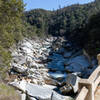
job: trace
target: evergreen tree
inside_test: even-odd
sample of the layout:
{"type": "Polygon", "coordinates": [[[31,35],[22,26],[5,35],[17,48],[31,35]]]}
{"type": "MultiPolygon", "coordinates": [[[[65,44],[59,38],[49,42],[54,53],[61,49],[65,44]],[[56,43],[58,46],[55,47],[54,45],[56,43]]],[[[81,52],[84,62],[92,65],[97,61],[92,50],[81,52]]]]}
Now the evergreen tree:
{"type": "Polygon", "coordinates": [[[22,0],[0,0],[0,69],[2,70],[0,70],[4,75],[6,70],[7,71],[8,69],[11,56],[10,55],[9,48],[15,43],[19,41],[22,37],[21,30],[22,32],[22,21],[21,17],[23,16],[24,7],[23,2],[22,0]]]}

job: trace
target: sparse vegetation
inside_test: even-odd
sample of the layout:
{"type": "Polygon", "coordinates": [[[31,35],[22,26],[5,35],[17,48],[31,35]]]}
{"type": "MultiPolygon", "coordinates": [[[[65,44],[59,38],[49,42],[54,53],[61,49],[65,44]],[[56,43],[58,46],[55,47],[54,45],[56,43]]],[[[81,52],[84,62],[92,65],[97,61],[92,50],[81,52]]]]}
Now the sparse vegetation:
{"type": "Polygon", "coordinates": [[[3,83],[0,83],[0,100],[21,100],[20,96],[18,94],[15,90],[15,89],[3,83]]]}

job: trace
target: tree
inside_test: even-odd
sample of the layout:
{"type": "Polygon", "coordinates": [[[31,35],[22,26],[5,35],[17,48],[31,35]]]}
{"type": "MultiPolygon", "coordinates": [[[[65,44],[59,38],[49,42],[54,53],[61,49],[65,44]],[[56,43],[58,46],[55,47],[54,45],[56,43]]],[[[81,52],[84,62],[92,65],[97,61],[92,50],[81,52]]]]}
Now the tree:
{"type": "Polygon", "coordinates": [[[23,16],[24,7],[23,2],[22,0],[0,0],[0,69],[2,69],[2,73],[4,74],[8,69],[11,58],[11,56],[9,50],[9,49],[12,45],[20,40],[22,36],[21,32],[22,30],[22,21],[21,17],[23,16]]]}
{"type": "MultiPolygon", "coordinates": [[[[18,37],[21,37],[21,33],[20,35],[21,31],[21,26],[22,22],[21,21],[21,16],[22,18],[24,8],[22,0],[0,0],[1,1],[0,6],[0,28],[1,32],[0,32],[2,40],[4,38],[8,39],[5,41],[10,42],[14,42],[15,40],[19,40],[20,38],[18,37]],[[17,38],[16,36],[17,34],[17,38]],[[11,36],[8,36],[9,35],[11,36]]],[[[3,41],[1,40],[0,39],[1,43],[1,45],[3,41]]],[[[8,46],[10,46],[13,44],[11,43],[9,44],[12,44],[8,46]]]]}

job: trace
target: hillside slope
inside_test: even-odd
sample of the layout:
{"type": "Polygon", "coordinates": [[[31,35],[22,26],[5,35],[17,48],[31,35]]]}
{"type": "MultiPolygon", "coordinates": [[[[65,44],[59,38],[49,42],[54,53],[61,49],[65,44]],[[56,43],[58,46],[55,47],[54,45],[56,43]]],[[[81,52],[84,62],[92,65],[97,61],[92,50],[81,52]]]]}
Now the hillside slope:
{"type": "MultiPolygon", "coordinates": [[[[90,32],[89,32],[93,27],[98,31],[94,25],[95,25],[93,21],[91,20],[93,16],[100,12],[100,1],[98,0],[94,0],[96,1],[87,4],[81,5],[78,4],[62,8],[59,9],[55,11],[48,11],[41,9],[37,9],[25,12],[25,21],[31,26],[31,30],[33,28],[35,34],[37,34],[39,36],[49,35],[58,36],[64,36],[71,41],[82,48],[86,48],[87,43],[88,43],[92,45],[93,44],[89,43],[94,37],[95,36],[90,36],[90,32]],[[91,26],[88,30],[89,24],[91,24],[92,28],[91,26]],[[89,37],[93,37],[91,38],[89,37]]],[[[33,36],[33,35],[34,34],[30,35],[33,36]]],[[[99,27],[98,24],[97,26],[99,27]]],[[[94,19],[96,19],[95,17],[94,19]]],[[[31,31],[30,33],[32,33],[31,31]]],[[[96,52],[95,54],[97,54],[96,52]]],[[[99,21],[98,22],[99,24],[99,21]]],[[[95,43],[95,40],[94,41],[95,43]]],[[[97,50],[96,51],[97,53],[97,50]]]]}

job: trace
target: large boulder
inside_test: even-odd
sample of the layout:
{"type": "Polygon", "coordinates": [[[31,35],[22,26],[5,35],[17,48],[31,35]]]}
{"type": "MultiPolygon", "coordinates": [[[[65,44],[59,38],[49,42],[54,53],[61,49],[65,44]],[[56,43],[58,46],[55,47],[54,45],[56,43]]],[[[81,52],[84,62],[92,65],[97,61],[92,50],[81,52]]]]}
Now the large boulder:
{"type": "Polygon", "coordinates": [[[13,82],[9,84],[20,90],[26,92],[27,90],[27,94],[30,96],[35,98],[39,100],[50,100],[51,99],[52,91],[51,89],[47,88],[45,88],[42,86],[29,83],[28,84],[25,80],[21,80],[23,81],[13,82]]]}
{"type": "Polygon", "coordinates": [[[66,94],[70,92],[72,92],[76,93],[78,90],[78,83],[80,79],[77,75],[73,74],[69,74],[66,79],[66,82],[62,84],[64,84],[60,89],[61,93],[66,94]]]}
{"type": "Polygon", "coordinates": [[[32,100],[38,100],[36,98],[30,97],[27,99],[32,100]]]}
{"type": "Polygon", "coordinates": [[[24,80],[16,82],[14,82],[10,83],[10,86],[11,84],[14,88],[15,87],[20,90],[24,92],[25,94],[26,92],[28,96],[33,97],[33,98],[30,99],[32,100],[69,100],[70,97],[65,96],[67,97],[65,97],[57,93],[53,90],[52,89],[49,85],[49,87],[47,86],[36,85],[31,83],[28,83],[24,80]]]}
{"type": "Polygon", "coordinates": [[[78,72],[82,72],[84,70],[84,66],[83,68],[82,65],[79,64],[75,62],[76,63],[72,62],[71,64],[67,63],[64,64],[68,66],[65,66],[65,70],[68,74],[70,72],[71,73],[78,72]]]}
{"type": "Polygon", "coordinates": [[[27,73],[28,68],[26,66],[22,66],[19,64],[13,63],[12,65],[12,69],[17,72],[20,73],[27,73]]]}
{"type": "Polygon", "coordinates": [[[50,100],[72,100],[72,98],[71,97],[63,96],[55,92],[53,92],[52,97],[52,99],[50,100]]]}
{"type": "MultiPolygon", "coordinates": [[[[81,72],[90,65],[89,61],[87,61],[86,57],[84,55],[81,55],[74,57],[69,60],[68,62],[68,66],[65,67],[65,70],[69,72],[81,72]]],[[[66,63],[66,65],[67,65],[67,64],[66,63]]]]}

